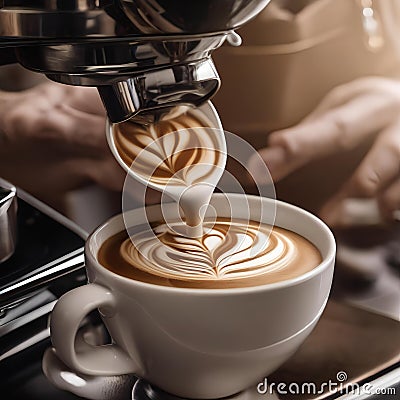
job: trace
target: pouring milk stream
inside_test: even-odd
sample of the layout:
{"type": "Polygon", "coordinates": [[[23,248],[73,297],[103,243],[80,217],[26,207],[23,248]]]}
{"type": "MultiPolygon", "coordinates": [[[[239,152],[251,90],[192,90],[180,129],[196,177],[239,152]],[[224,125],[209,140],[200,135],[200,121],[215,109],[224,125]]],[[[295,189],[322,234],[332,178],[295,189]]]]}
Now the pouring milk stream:
{"type": "Polygon", "coordinates": [[[212,128],[212,124],[201,111],[181,106],[158,121],[144,125],[131,120],[115,126],[110,139],[119,156],[118,161],[129,174],[144,184],[165,194],[174,200],[182,209],[186,221],[185,232],[180,232],[183,236],[194,237],[201,237],[203,233],[203,219],[212,194],[224,171],[227,158],[227,150],[223,128],[212,128]]]}

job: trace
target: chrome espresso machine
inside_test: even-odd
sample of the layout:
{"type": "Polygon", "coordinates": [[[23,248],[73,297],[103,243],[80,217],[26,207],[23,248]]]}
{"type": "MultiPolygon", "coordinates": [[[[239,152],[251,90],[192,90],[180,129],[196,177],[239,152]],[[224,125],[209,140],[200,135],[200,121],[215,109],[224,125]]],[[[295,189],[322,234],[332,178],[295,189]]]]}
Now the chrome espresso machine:
{"type": "MultiPolygon", "coordinates": [[[[162,113],[179,104],[198,106],[212,97],[220,87],[220,80],[211,58],[211,53],[226,41],[234,45],[240,45],[240,38],[234,31],[259,13],[271,0],[66,0],[0,0],[0,65],[18,63],[30,70],[44,74],[50,79],[63,84],[97,87],[110,121],[116,123],[132,118],[154,120],[162,113]]],[[[75,286],[85,283],[83,248],[86,235],[80,228],[21,190],[14,188],[10,183],[0,180],[0,379],[3,393],[9,393],[8,398],[69,398],[73,395],[56,391],[41,373],[40,361],[43,349],[49,345],[48,317],[58,297],[75,286]],[[33,391],[25,384],[32,380],[39,379],[33,391]]]]}
{"type": "Polygon", "coordinates": [[[28,69],[45,74],[49,79],[65,84],[97,87],[111,122],[121,122],[133,116],[154,115],[160,110],[179,104],[200,105],[215,94],[221,84],[210,54],[227,40],[233,44],[241,44],[234,30],[253,18],[268,4],[270,0],[205,0],[189,2],[185,0],[75,0],[68,1],[48,0],[31,1],[2,0],[0,4],[0,64],[17,62],[28,69]]]}

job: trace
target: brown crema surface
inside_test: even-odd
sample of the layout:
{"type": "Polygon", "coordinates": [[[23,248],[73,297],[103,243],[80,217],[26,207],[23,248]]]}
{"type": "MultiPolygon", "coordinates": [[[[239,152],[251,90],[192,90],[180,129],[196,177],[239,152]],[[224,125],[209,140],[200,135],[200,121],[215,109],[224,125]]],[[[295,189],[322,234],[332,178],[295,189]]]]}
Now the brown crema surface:
{"type": "Polygon", "coordinates": [[[186,238],[174,233],[163,223],[154,223],[152,232],[144,231],[133,234],[133,242],[124,230],[106,240],[99,250],[98,257],[99,263],[112,272],[130,279],[163,286],[205,289],[216,289],[250,287],[283,281],[297,277],[317,267],[322,261],[321,255],[316,247],[306,239],[292,231],[251,221],[232,220],[217,218],[201,238],[186,238]],[[254,247],[255,251],[250,252],[254,247]]]}

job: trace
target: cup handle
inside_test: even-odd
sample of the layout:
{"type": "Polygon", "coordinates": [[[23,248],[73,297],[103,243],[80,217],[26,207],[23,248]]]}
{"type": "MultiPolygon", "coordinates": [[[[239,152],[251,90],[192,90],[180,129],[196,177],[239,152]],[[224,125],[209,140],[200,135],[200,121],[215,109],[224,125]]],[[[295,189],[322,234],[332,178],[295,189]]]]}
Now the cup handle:
{"type": "Polygon", "coordinates": [[[54,308],[51,315],[50,327],[52,343],[58,357],[69,367],[78,372],[89,375],[118,375],[134,373],[138,370],[138,366],[130,357],[127,353],[116,344],[112,344],[99,346],[94,346],[85,342],[79,346],[79,351],[75,346],[75,339],[82,320],[88,314],[99,307],[103,307],[107,314],[115,312],[115,298],[110,290],[98,284],[92,283],[74,289],[65,294],[59,299],[54,308]]]}

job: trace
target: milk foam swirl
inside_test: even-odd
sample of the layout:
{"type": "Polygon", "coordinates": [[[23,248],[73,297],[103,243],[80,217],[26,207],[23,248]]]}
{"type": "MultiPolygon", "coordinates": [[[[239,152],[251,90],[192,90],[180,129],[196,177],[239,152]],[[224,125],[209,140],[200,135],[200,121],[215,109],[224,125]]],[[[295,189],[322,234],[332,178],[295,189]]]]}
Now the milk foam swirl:
{"type": "Polygon", "coordinates": [[[169,118],[165,118],[155,123],[147,125],[139,124],[132,120],[123,123],[116,126],[114,132],[114,141],[119,154],[126,164],[132,166],[132,170],[150,184],[164,190],[166,185],[188,186],[198,183],[210,182],[216,184],[213,176],[217,167],[224,169],[227,156],[221,152],[221,141],[224,141],[223,134],[214,129],[210,129],[211,123],[202,115],[200,119],[200,113],[189,109],[188,111],[169,118]]]}
{"type": "Polygon", "coordinates": [[[283,270],[297,257],[297,248],[291,237],[267,225],[260,225],[254,222],[222,220],[218,219],[216,222],[204,221],[205,234],[200,238],[194,239],[178,235],[166,224],[160,224],[151,231],[145,231],[134,234],[123,242],[120,248],[121,256],[130,264],[148,273],[170,279],[193,280],[222,280],[241,279],[283,270]]]}

